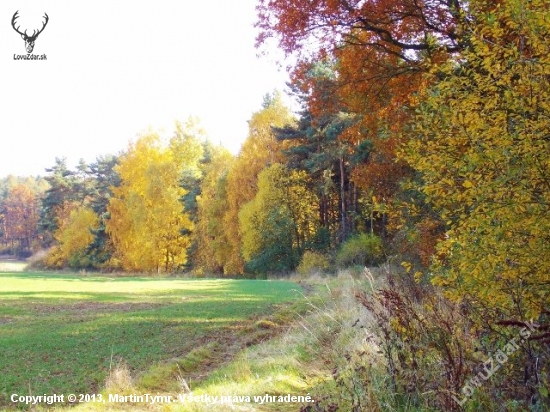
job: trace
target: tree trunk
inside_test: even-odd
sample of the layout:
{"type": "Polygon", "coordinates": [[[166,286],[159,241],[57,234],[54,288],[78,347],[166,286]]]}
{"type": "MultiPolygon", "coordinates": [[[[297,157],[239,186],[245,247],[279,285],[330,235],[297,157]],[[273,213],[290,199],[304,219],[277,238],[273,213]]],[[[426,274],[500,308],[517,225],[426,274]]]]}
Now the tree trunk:
{"type": "Polygon", "coordinates": [[[342,242],[346,241],[347,235],[347,226],[346,217],[347,213],[345,191],[345,176],[344,159],[342,155],[340,158],[340,188],[341,210],[341,224],[342,242]]]}

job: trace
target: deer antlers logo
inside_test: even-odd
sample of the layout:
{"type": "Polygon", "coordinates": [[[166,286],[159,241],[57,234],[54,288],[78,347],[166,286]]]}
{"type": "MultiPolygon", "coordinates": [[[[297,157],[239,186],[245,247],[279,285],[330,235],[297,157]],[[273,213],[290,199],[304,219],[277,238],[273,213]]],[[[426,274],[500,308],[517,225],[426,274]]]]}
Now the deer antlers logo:
{"type": "Polygon", "coordinates": [[[15,26],[16,20],[19,16],[18,15],[18,11],[16,11],[12,18],[12,23],[11,21],[12,26],[17,33],[19,33],[25,42],[26,51],[30,54],[33,50],[35,42],[39,34],[43,31],[47,24],[49,19],[48,15],[44,12],[45,23],[44,21],[42,27],[39,31],[34,30],[31,36],[27,35],[27,30],[24,32],[19,31],[19,26],[16,28],[15,26]]]}

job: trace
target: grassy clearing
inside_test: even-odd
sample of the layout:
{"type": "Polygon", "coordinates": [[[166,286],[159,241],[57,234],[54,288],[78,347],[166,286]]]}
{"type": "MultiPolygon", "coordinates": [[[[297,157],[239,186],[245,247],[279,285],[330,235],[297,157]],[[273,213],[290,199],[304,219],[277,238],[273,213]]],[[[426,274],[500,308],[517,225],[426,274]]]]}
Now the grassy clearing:
{"type": "MultiPolygon", "coordinates": [[[[265,412],[286,411],[322,412],[352,410],[359,396],[369,402],[369,387],[365,385],[365,371],[375,371],[367,364],[358,371],[348,365],[350,357],[360,357],[369,363],[374,360],[379,349],[376,344],[367,339],[368,316],[355,301],[355,292],[373,287],[370,279],[355,279],[348,273],[335,277],[319,277],[305,280],[304,286],[309,292],[306,297],[280,309],[269,316],[250,324],[243,330],[243,334],[251,334],[260,330],[278,330],[269,340],[253,341],[236,352],[230,362],[210,368],[204,368],[217,349],[210,344],[197,348],[176,363],[159,365],[155,375],[148,377],[148,381],[157,383],[157,389],[144,388],[144,378],[134,379],[123,366],[118,372],[121,377],[119,385],[109,385],[102,393],[105,398],[112,394],[141,394],[170,395],[175,398],[180,394],[204,397],[205,401],[193,402],[188,401],[157,405],[147,405],[143,403],[97,404],[80,405],[76,411],[110,411],[129,410],[187,412],[198,412],[261,411],[265,412]],[[272,401],[264,403],[255,402],[254,397],[267,395],[274,397],[292,395],[310,396],[315,401],[309,403],[272,401]],[[196,380],[197,370],[205,373],[196,380]],[[231,400],[221,401],[224,396],[232,396],[231,400]]],[[[366,404],[364,410],[375,411],[380,410],[374,402],[366,404]]]]}
{"type": "Polygon", "coordinates": [[[302,411],[306,412],[321,411],[343,411],[354,410],[377,411],[382,410],[373,398],[371,390],[383,390],[385,371],[380,361],[378,345],[371,338],[369,314],[354,300],[357,291],[372,290],[381,279],[381,274],[366,271],[353,278],[349,272],[340,273],[338,277],[320,277],[306,279],[307,284],[312,291],[306,298],[306,310],[294,310],[294,322],[285,332],[268,341],[241,351],[232,362],[214,371],[203,381],[191,389],[196,396],[201,395],[221,396],[229,394],[240,395],[261,395],[284,396],[288,394],[299,395],[310,395],[314,402],[308,403],[288,403],[274,402],[262,404],[242,402],[219,404],[174,404],[168,410],[180,412],[233,411],[302,411]]]}
{"type": "Polygon", "coordinates": [[[114,366],[122,364],[143,390],[172,391],[178,387],[177,374],[186,374],[191,382],[204,379],[195,369],[205,373],[230,359],[228,354],[236,354],[245,346],[260,342],[273,335],[273,330],[260,326],[249,326],[261,321],[260,317],[272,311],[274,306],[295,300],[300,296],[295,283],[284,281],[220,280],[192,280],[172,278],[117,278],[91,275],[10,272],[0,274],[0,406],[10,406],[9,398],[10,394],[93,393],[102,390],[108,377],[113,378],[114,366]]]}
{"type": "MultiPolygon", "coordinates": [[[[73,387],[84,380],[90,385],[84,393],[100,393],[105,401],[112,395],[124,396],[131,395],[171,396],[174,401],[151,404],[138,401],[87,403],[70,407],[59,405],[54,409],[78,412],[99,411],[170,411],[174,412],[239,411],[305,411],[363,410],[376,411],[387,410],[373,394],[386,391],[388,381],[377,343],[372,339],[370,317],[354,298],[358,291],[372,290],[382,276],[377,272],[350,271],[335,277],[317,277],[300,280],[302,288],[291,282],[276,282],[161,279],[118,279],[53,275],[42,280],[49,282],[59,282],[58,287],[50,289],[52,302],[31,304],[37,294],[46,299],[43,288],[15,283],[11,287],[15,302],[26,297],[18,316],[33,315],[35,307],[47,308],[41,316],[59,318],[59,314],[50,314],[50,307],[65,311],[65,319],[71,320],[80,305],[92,305],[90,319],[69,321],[80,334],[87,326],[110,325],[100,330],[117,350],[105,350],[99,358],[92,361],[93,351],[109,345],[100,342],[97,332],[87,334],[87,338],[96,339],[67,364],[85,363],[89,377],[70,374],[73,387]],[[314,401],[309,403],[270,401],[263,404],[254,400],[255,396],[283,397],[289,395],[311,396],[314,401]],[[151,336],[138,335],[152,325],[142,319],[153,315],[164,327],[151,336]],[[178,395],[209,396],[218,398],[198,402],[178,401],[178,395]],[[205,300],[210,302],[207,307],[225,305],[210,313],[217,313],[217,318],[210,318],[200,311],[205,300]],[[72,300],[59,287],[71,282],[71,289],[83,295],[77,300],[72,300]],[[132,339],[133,344],[126,348],[124,336],[116,335],[118,329],[138,337],[132,339]],[[98,281],[103,283],[104,293],[95,290],[98,281]],[[179,313],[172,313],[174,305],[192,305],[179,307],[179,313]],[[221,402],[221,396],[238,397],[221,402]],[[91,282],[88,287],[75,286],[91,282]],[[237,314],[231,309],[236,304],[237,314]]],[[[40,362],[43,372],[51,373],[53,365],[45,366],[40,362]]],[[[43,348],[34,352],[41,356],[49,352],[43,348]]],[[[45,404],[35,410],[50,410],[45,404]]],[[[79,344],[86,345],[88,340],[82,339],[79,344]]],[[[75,348],[65,348],[71,354],[75,348]]]]}

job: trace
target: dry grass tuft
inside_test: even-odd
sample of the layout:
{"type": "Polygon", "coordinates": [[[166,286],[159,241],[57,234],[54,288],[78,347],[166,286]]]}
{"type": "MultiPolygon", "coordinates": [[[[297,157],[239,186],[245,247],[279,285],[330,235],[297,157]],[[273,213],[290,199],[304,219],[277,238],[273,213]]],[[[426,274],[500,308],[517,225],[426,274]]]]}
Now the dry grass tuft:
{"type": "Polygon", "coordinates": [[[134,383],[129,369],[126,363],[120,358],[113,366],[113,361],[111,358],[111,362],[109,374],[106,380],[105,387],[108,392],[116,392],[118,393],[127,391],[134,388],[134,383]]]}

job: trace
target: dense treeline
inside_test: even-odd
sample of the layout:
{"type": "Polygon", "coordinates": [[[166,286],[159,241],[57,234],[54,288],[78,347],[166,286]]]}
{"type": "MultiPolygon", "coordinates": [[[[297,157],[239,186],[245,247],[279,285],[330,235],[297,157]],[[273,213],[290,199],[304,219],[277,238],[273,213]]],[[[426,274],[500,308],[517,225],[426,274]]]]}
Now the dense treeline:
{"type": "MultiPolygon", "coordinates": [[[[68,169],[65,159],[57,159],[55,165],[47,170],[41,191],[34,190],[31,203],[35,208],[34,219],[23,219],[26,226],[31,226],[30,239],[20,246],[28,252],[43,250],[41,263],[50,268],[121,270],[132,272],[192,272],[222,275],[288,273],[296,269],[305,251],[329,255],[337,253],[340,245],[355,234],[367,232],[374,237],[385,234],[384,212],[375,202],[373,193],[358,186],[351,177],[354,170],[367,159],[369,143],[366,139],[358,149],[339,137],[356,120],[341,112],[314,125],[310,115],[304,115],[298,120],[283,103],[279,92],[265,96],[261,109],[253,114],[249,122],[249,134],[237,157],[209,142],[196,119],[190,119],[184,124],[177,122],[173,136],[165,140],[152,131],[143,134],[120,154],[103,157],[88,165],[82,162],[73,170],[68,169]]],[[[2,221],[12,226],[19,217],[6,213],[2,221]]],[[[7,190],[3,205],[9,207],[12,196],[7,190]]],[[[352,262],[364,265],[366,257],[352,262]]],[[[314,270],[317,264],[313,258],[309,269],[314,270]]],[[[383,254],[379,247],[377,259],[383,254]]]]}
{"type": "MultiPolygon", "coordinates": [[[[249,120],[249,134],[238,156],[210,143],[196,119],[191,118],[184,124],[177,122],[173,136],[165,140],[152,131],[143,134],[120,154],[103,157],[88,165],[82,161],[74,170],[68,169],[65,159],[57,159],[41,182],[40,190],[27,188],[29,198],[19,199],[21,204],[34,207],[34,220],[3,212],[3,222],[9,227],[19,224],[32,228],[20,242],[21,255],[42,250],[40,263],[50,268],[121,270],[132,272],[192,272],[222,275],[288,273],[296,269],[305,251],[331,254],[350,236],[367,230],[374,236],[374,224],[382,215],[373,207],[371,194],[359,189],[351,179],[351,172],[365,157],[352,153],[351,146],[338,138],[352,120],[340,114],[321,127],[314,128],[303,119],[300,123],[282,102],[279,92],[265,96],[261,109],[249,120]]],[[[6,189],[2,203],[8,212],[18,188],[6,189]]],[[[6,242],[13,237],[9,231],[4,231],[6,242]]],[[[310,269],[316,268],[314,260],[310,269]]]]}
{"type": "MultiPolygon", "coordinates": [[[[341,175],[342,199],[340,233],[357,230],[349,218],[356,198],[360,205],[372,196],[372,208],[378,217],[372,226],[408,272],[388,279],[388,285],[373,295],[359,293],[357,299],[369,310],[379,329],[378,337],[395,397],[384,397],[370,391],[371,377],[365,374],[370,361],[346,354],[352,366],[336,378],[347,398],[352,399],[356,410],[414,410],[419,407],[441,410],[549,410],[550,280],[550,63],[549,0],[461,1],[302,1],[262,0],[259,5],[259,45],[273,38],[297,61],[293,69],[293,86],[307,104],[296,126],[279,131],[279,136],[311,144],[296,149],[296,163],[309,148],[328,140],[315,140],[338,129],[335,151],[340,149],[341,175]]],[[[309,165],[312,158],[307,153],[302,165],[309,165]]],[[[325,146],[322,154],[335,152],[325,146]]]]}
{"type": "Polygon", "coordinates": [[[2,251],[10,255],[15,255],[19,257],[28,257],[33,249],[39,247],[38,234],[38,221],[40,213],[40,199],[41,195],[48,187],[46,180],[40,177],[31,177],[23,178],[10,175],[0,180],[0,255],[2,251]]]}
{"type": "Polygon", "coordinates": [[[258,7],[259,47],[273,37],[287,54],[295,56],[290,85],[302,111],[290,114],[277,93],[266,96],[261,109],[250,117],[248,136],[237,157],[206,141],[196,122],[178,123],[173,137],[165,141],[152,132],[145,134],[119,155],[102,158],[71,171],[61,159],[48,171],[46,191],[8,184],[2,192],[2,242],[24,248],[50,248],[44,261],[47,266],[154,272],[192,271],[222,275],[282,273],[329,268],[331,264],[373,264],[390,257],[403,266],[403,273],[375,296],[358,294],[357,299],[371,311],[378,325],[393,389],[407,397],[393,399],[444,410],[545,410],[549,404],[550,282],[550,27],[548,0],[465,1],[358,1],[260,0],[258,7]],[[480,350],[488,356],[508,348],[500,372],[489,380],[479,376],[480,350]],[[22,225],[14,204],[25,205],[34,218],[22,225]],[[529,326],[529,331],[512,351],[507,343],[529,326]],[[439,381],[432,368],[441,368],[439,381]]]}

